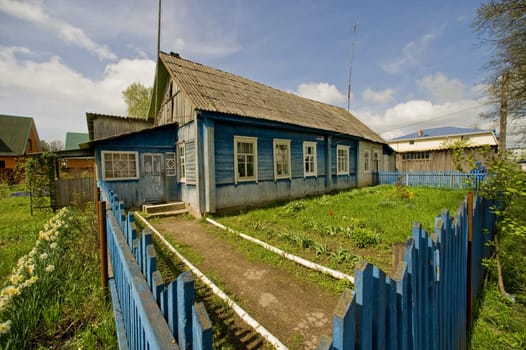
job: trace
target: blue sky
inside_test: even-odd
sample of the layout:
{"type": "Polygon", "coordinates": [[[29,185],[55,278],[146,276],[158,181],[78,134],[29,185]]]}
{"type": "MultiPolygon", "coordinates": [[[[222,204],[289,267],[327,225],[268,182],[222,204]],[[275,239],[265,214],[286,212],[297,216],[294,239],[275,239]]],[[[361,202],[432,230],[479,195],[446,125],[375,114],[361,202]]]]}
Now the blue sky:
{"type": "MultiPolygon", "coordinates": [[[[301,1],[229,1],[198,1],[177,0],[163,2],[161,50],[179,52],[184,58],[227,71],[287,91],[343,107],[347,106],[347,84],[354,23],[358,25],[353,56],[351,112],[386,139],[427,128],[442,126],[476,127],[492,129],[497,126],[477,116],[488,108],[484,92],[484,66],[488,58],[488,48],[480,47],[471,25],[477,9],[483,1],[301,1]]],[[[157,1],[76,0],[0,0],[0,113],[35,117],[41,140],[64,139],[66,131],[86,132],[85,112],[127,114],[121,91],[135,80],[149,86],[153,84],[157,42],[157,1]]]]}

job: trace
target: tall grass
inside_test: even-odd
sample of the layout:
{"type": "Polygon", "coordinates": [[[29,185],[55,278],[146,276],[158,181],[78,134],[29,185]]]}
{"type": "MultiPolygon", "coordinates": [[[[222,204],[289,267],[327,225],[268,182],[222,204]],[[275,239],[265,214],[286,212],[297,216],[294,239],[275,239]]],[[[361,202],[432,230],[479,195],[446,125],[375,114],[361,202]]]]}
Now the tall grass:
{"type": "MultiPolygon", "coordinates": [[[[80,348],[95,349],[116,348],[115,329],[111,306],[99,284],[98,260],[94,212],[93,205],[82,209],[62,209],[45,224],[37,234],[29,251],[15,262],[9,275],[0,281],[0,349],[11,349],[36,348],[43,349],[76,349],[80,348]]],[[[17,231],[18,236],[23,236],[25,232],[17,231]]]]}
{"type": "Polygon", "coordinates": [[[13,265],[15,265],[18,259],[29,252],[38,236],[38,233],[42,228],[44,224],[52,215],[51,210],[35,210],[33,217],[30,213],[29,198],[24,196],[16,197],[9,196],[16,192],[24,190],[22,186],[8,186],[5,184],[0,184],[0,281],[4,280],[10,272],[13,265]]]}

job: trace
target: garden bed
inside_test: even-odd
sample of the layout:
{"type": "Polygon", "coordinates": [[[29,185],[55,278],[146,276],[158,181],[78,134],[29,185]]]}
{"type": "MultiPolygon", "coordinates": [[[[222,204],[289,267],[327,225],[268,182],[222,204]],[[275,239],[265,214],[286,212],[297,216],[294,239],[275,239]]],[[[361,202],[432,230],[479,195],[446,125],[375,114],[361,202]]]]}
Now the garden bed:
{"type": "Polygon", "coordinates": [[[365,259],[389,272],[391,262],[392,243],[403,242],[410,236],[413,222],[419,221],[428,232],[433,232],[435,218],[444,209],[449,209],[453,216],[466,193],[458,190],[427,188],[409,188],[401,186],[382,185],[353,190],[311,198],[296,200],[280,205],[250,211],[236,215],[217,217],[213,219],[229,227],[257,238],[294,254],[352,275],[359,259],[365,259]]]}

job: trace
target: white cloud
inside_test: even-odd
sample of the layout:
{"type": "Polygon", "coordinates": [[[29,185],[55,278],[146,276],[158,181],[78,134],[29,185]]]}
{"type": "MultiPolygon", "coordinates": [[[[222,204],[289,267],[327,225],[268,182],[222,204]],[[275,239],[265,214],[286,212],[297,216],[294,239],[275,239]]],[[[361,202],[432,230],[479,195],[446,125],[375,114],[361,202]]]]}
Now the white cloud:
{"type": "Polygon", "coordinates": [[[239,16],[237,7],[242,5],[227,8],[193,1],[188,2],[184,1],[173,2],[163,3],[163,12],[161,40],[161,50],[179,52],[185,57],[191,56],[204,57],[224,57],[240,51],[242,47],[238,39],[237,15],[239,16]]]}
{"type": "Polygon", "coordinates": [[[58,18],[56,18],[47,13],[46,9],[39,2],[17,1],[9,0],[0,0],[0,11],[17,18],[43,26],[56,32],[59,38],[70,44],[78,46],[85,49],[99,57],[99,59],[116,60],[117,57],[108,46],[99,44],[95,42],[80,28],[58,18]]]}
{"type": "Polygon", "coordinates": [[[422,129],[447,126],[470,127],[485,129],[493,129],[494,125],[491,121],[483,120],[479,117],[480,113],[485,111],[487,107],[484,99],[478,100],[463,100],[438,104],[434,104],[430,101],[424,100],[411,100],[403,103],[399,103],[379,113],[372,113],[368,111],[356,111],[356,115],[369,126],[387,140],[422,129]]]}
{"type": "Polygon", "coordinates": [[[395,93],[395,90],[389,88],[381,91],[375,91],[369,88],[366,88],[362,93],[362,97],[365,102],[381,104],[384,104],[390,102],[394,100],[393,94],[395,93]]]}
{"type": "Polygon", "coordinates": [[[116,114],[126,114],[126,106],[122,97],[122,91],[133,82],[139,82],[150,87],[154,78],[155,62],[151,60],[137,59],[122,59],[115,63],[106,65],[102,78],[92,79],[86,77],[64,64],[59,57],[54,56],[44,61],[33,60],[34,54],[27,48],[0,46],[0,102],[3,108],[2,113],[34,116],[41,139],[63,138],[67,131],[82,131],[86,129],[85,112],[94,112],[116,114]]]}
{"type": "Polygon", "coordinates": [[[417,86],[425,91],[439,103],[443,103],[447,101],[455,101],[462,100],[464,96],[465,85],[458,79],[454,78],[449,78],[442,73],[439,72],[432,75],[426,76],[416,82],[417,86]]]}
{"type": "Polygon", "coordinates": [[[346,101],[346,97],[339,91],[335,85],[322,82],[318,83],[312,82],[307,83],[303,83],[299,85],[295,93],[300,96],[329,104],[336,105],[340,104],[345,101],[346,101]]]}
{"type": "Polygon", "coordinates": [[[400,57],[396,58],[391,62],[386,63],[382,65],[382,69],[389,74],[396,74],[400,73],[409,67],[414,65],[418,63],[427,48],[434,39],[439,36],[439,33],[431,33],[423,35],[417,39],[408,43],[402,50],[400,57]]]}

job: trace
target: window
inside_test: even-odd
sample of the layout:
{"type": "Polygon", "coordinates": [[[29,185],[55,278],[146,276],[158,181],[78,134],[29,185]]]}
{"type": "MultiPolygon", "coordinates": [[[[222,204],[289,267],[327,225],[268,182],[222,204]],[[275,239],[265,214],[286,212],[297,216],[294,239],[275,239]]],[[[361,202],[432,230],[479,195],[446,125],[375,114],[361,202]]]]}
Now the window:
{"type": "Polygon", "coordinates": [[[169,176],[175,176],[176,174],[176,156],[175,152],[168,152],[166,153],[165,154],[165,163],[166,175],[169,176]]]}
{"type": "Polygon", "coordinates": [[[234,150],[235,182],[244,181],[257,181],[257,138],[236,136],[234,138],[234,150]]]}
{"type": "Polygon", "coordinates": [[[144,175],[161,175],[161,155],[159,154],[144,154],[143,157],[143,167],[144,175]]]}
{"type": "Polygon", "coordinates": [[[274,153],[274,175],[275,179],[291,178],[291,165],[290,144],[290,140],[284,140],[274,139],[273,143],[274,153]]]}
{"type": "Polygon", "coordinates": [[[370,158],[370,154],[369,150],[365,150],[364,153],[364,172],[369,172],[370,170],[370,163],[369,165],[370,158]]]}
{"type": "Polygon", "coordinates": [[[316,146],[316,142],[304,142],[303,145],[304,170],[304,177],[311,176],[317,176],[317,163],[316,146]]]}
{"type": "Polygon", "coordinates": [[[138,164],[137,160],[138,154],[137,152],[115,152],[101,151],[102,159],[102,171],[104,180],[125,180],[138,179],[138,164]]]}
{"type": "Polygon", "coordinates": [[[178,178],[179,182],[185,182],[186,180],[186,160],[185,143],[181,143],[177,145],[177,151],[179,163],[178,166],[179,174],[178,178]]]}
{"type": "Polygon", "coordinates": [[[414,140],[410,140],[409,143],[410,145],[414,145],[415,143],[415,141],[414,140]]]}
{"type": "Polygon", "coordinates": [[[424,160],[428,160],[432,157],[430,157],[430,152],[405,152],[407,153],[402,153],[402,160],[405,161],[411,161],[415,160],[419,161],[424,160]]]}
{"type": "Polygon", "coordinates": [[[337,175],[348,175],[349,173],[349,146],[337,145],[337,175]]]}
{"type": "Polygon", "coordinates": [[[378,151],[374,151],[373,154],[373,171],[377,172],[379,169],[379,153],[378,151]]]}

